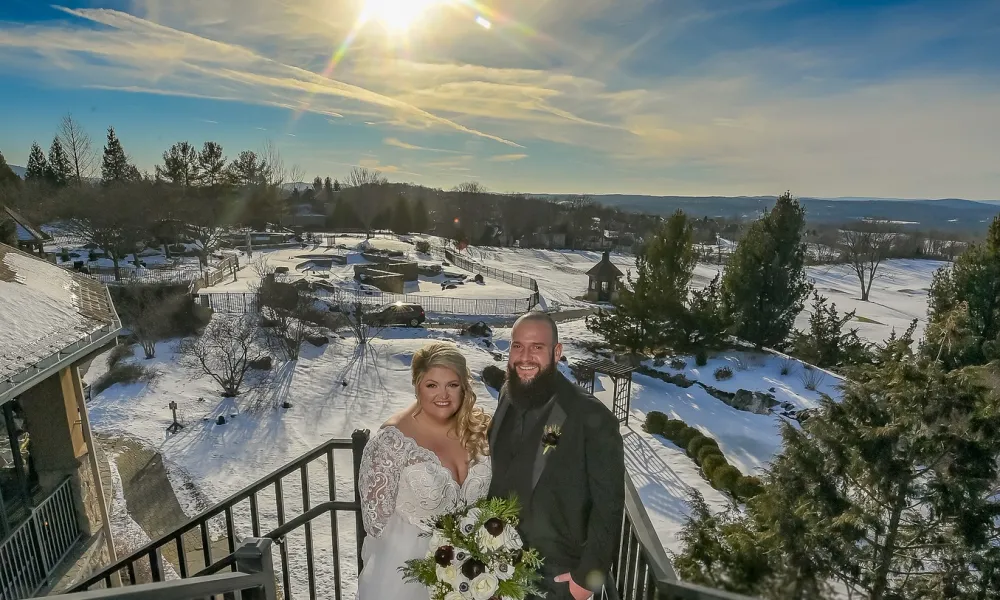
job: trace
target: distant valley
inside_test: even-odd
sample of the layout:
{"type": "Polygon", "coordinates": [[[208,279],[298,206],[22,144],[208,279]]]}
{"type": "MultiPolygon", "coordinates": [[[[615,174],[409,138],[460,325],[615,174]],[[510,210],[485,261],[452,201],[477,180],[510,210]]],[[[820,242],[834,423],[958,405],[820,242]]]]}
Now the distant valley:
{"type": "MultiPolygon", "coordinates": [[[[807,221],[819,224],[838,223],[868,218],[889,220],[922,228],[958,231],[975,231],[987,229],[988,223],[1000,212],[1000,201],[973,201],[957,199],[920,200],[873,198],[841,198],[835,199],[799,198],[806,211],[807,221]]],[[[774,205],[775,196],[724,197],[720,196],[695,197],[691,196],[602,195],[593,195],[593,199],[602,204],[626,210],[663,215],[668,215],[679,209],[692,216],[705,217],[753,218],[774,205]]],[[[559,199],[571,197],[570,195],[532,194],[533,197],[559,199]]]]}

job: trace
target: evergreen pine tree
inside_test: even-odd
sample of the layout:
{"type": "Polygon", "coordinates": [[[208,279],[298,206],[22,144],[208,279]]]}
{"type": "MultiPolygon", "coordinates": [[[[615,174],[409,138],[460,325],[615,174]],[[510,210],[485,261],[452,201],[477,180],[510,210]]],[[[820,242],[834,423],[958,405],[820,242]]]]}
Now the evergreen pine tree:
{"type": "Polygon", "coordinates": [[[337,228],[355,228],[361,226],[358,218],[349,202],[342,197],[344,196],[337,196],[330,220],[329,226],[337,228]]]}
{"type": "Polygon", "coordinates": [[[333,191],[341,191],[341,185],[339,181],[338,180],[334,180],[333,185],[333,191]]]}
{"type": "Polygon", "coordinates": [[[424,233],[428,232],[429,226],[429,215],[425,204],[423,198],[418,198],[414,204],[411,212],[412,226],[412,231],[417,232],[424,233]]]}
{"type": "Polygon", "coordinates": [[[687,286],[692,276],[697,257],[693,247],[692,227],[684,213],[677,210],[652,238],[636,258],[636,279],[629,278],[629,289],[620,290],[617,299],[613,301],[615,311],[600,311],[588,320],[588,328],[603,336],[613,345],[626,347],[633,352],[639,352],[647,348],[655,348],[665,343],[676,346],[686,346],[690,319],[685,304],[688,294],[687,286]]]}
{"type": "Polygon", "coordinates": [[[689,297],[688,304],[682,318],[678,319],[673,342],[676,350],[685,350],[721,347],[726,341],[730,324],[722,304],[720,279],[721,275],[717,274],[705,288],[692,290],[689,297]]]}
{"type": "Polygon", "coordinates": [[[758,346],[783,347],[811,287],[805,275],[806,246],[801,240],[805,222],[804,210],[788,192],[778,198],[773,208],[760,219],[752,223],[731,257],[722,280],[723,302],[736,336],[758,346]]]}
{"type": "Polygon", "coordinates": [[[19,187],[21,183],[21,180],[9,165],[6,160],[2,152],[0,152],[0,187],[11,185],[9,186],[19,187]]]}
{"type": "Polygon", "coordinates": [[[31,147],[25,171],[25,181],[39,183],[48,181],[47,164],[45,156],[40,146],[35,141],[31,147]]]}
{"type": "Polygon", "coordinates": [[[199,183],[203,186],[212,187],[222,186],[226,183],[228,179],[226,171],[226,159],[221,144],[211,141],[204,142],[202,150],[198,153],[197,166],[197,170],[200,175],[200,179],[199,183]]]}
{"type": "Polygon", "coordinates": [[[101,183],[106,186],[115,183],[122,183],[136,180],[138,173],[134,166],[130,164],[122,146],[115,132],[113,127],[109,127],[103,154],[101,172],[101,183]]]}
{"type": "Polygon", "coordinates": [[[51,184],[57,187],[61,188],[70,184],[74,177],[74,170],[58,136],[53,139],[50,149],[47,164],[48,178],[51,184]]]}
{"type": "Polygon", "coordinates": [[[929,294],[927,338],[924,345],[930,357],[938,355],[946,368],[983,364],[1000,357],[1000,239],[1000,215],[991,224],[985,241],[972,245],[956,259],[951,267],[944,267],[935,274],[929,294]],[[940,337],[954,328],[945,323],[959,318],[954,312],[963,306],[967,314],[960,317],[967,334],[962,344],[947,343],[940,337]],[[939,351],[943,345],[950,346],[943,352],[939,351]]]}
{"type": "Polygon", "coordinates": [[[186,141],[173,144],[162,156],[164,165],[157,165],[155,169],[157,178],[165,180],[177,186],[188,188],[197,185],[201,180],[199,153],[194,146],[186,141]]]}
{"type": "Polygon", "coordinates": [[[913,325],[901,338],[894,335],[879,351],[874,364],[854,370],[840,402],[825,398],[819,411],[799,429],[786,423],[782,427],[784,446],[765,479],[764,492],[749,501],[746,512],[727,521],[696,514],[685,537],[685,549],[675,564],[681,577],[696,583],[708,579],[725,588],[775,599],[831,598],[833,583],[856,597],[878,600],[913,598],[993,598],[998,587],[1000,502],[995,492],[998,470],[995,453],[1000,444],[1000,404],[981,373],[969,370],[943,371],[937,363],[911,353],[913,325]]]}
{"type": "Polygon", "coordinates": [[[654,319],[662,324],[662,334],[666,343],[676,346],[684,340],[685,301],[688,295],[688,288],[697,259],[693,244],[693,228],[685,214],[678,209],[652,238],[643,250],[644,261],[637,264],[640,300],[648,305],[648,311],[654,319]]]}
{"type": "Polygon", "coordinates": [[[411,232],[412,228],[412,217],[408,200],[402,194],[398,197],[392,212],[391,223],[391,229],[397,234],[406,234],[411,232]]]}
{"type": "Polygon", "coordinates": [[[323,189],[323,181],[320,176],[316,176],[312,183],[312,189],[314,193],[314,197],[319,197],[323,189]]]}
{"type": "Polygon", "coordinates": [[[824,367],[853,366],[870,362],[872,358],[868,344],[861,339],[856,328],[844,331],[845,325],[854,319],[855,311],[840,315],[836,308],[836,304],[828,305],[828,299],[814,290],[814,298],[809,321],[809,329],[807,333],[796,332],[793,337],[793,351],[795,356],[815,366],[824,367]]]}

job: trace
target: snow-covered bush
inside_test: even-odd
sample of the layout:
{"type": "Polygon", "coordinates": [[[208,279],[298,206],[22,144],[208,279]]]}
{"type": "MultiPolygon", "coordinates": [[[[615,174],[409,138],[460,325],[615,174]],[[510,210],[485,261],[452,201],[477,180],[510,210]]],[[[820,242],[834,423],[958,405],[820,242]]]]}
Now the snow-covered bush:
{"type": "Polygon", "coordinates": [[[723,366],[718,368],[714,371],[714,375],[715,379],[719,381],[731,379],[733,375],[733,370],[728,366],[723,366]]]}

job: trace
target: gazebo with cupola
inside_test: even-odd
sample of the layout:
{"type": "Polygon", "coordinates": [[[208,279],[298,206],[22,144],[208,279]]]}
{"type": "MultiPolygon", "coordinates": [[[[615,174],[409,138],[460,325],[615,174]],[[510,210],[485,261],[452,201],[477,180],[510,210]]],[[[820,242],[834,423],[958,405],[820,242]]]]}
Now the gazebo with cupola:
{"type": "Polygon", "coordinates": [[[604,251],[601,260],[587,272],[589,279],[589,284],[586,298],[591,301],[608,302],[613,300],[618,290],[623,273],[611,262],[609,251],[604,251]]]}

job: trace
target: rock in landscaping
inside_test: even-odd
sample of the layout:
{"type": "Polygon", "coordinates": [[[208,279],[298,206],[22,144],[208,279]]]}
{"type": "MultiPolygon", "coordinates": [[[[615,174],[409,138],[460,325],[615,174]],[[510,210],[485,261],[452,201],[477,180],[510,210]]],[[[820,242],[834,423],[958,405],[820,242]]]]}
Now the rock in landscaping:
{"type": "Polygon", "coordinates": [[[474,278],[475,283],[483,284],[484,283],[484,279],[482,275],[477,273],[474,278]]]}
{"type": "Polygon", "coordinates": [[[466,327],[463,332],[466,335],[477,337],[483,337],[488,338],[492,336],[492,330],[485,322],[481,321],[466,327]]]}
{"type": "Polygon", "coordinates": [[[306,341],[314,346],[319,347],[324,345],[328,343],[328,338],[324,335],[310,335],[305,338],[306,341]]]}
{"type": "Polygon", "coordinates": [[[504,357],[502,353],[498,352],[493,352],[492,355],[495,361],[500,361],[504,360],[504,357]]]}
{"type": "Polygon", "coordinates": [[[744,410],[756,414],[770,414],[773,407],[778,404],[773,395],[764,393],[740,389],[735,394],[730,405],[740,410],[744,410]]]}
{"type": "Polygon", "coordinates": [[[489,387],[498,390],[502,387],[506,380],[507,374],[505,370],[493,365],[487,365],[482,372],[482,381],[489,387]]]}
{"type": "Polygon", "coordinates": [[[655,358],[652,364],[656,367],[660,367],[665,365],[665,359],[663,358],[655,358]]]}
{"type": "Polygon", "coordinates": [[[218,425],[222,425],[226,424],[226,420],[224,415],[220,415],[217,417],[216,424],[218,425]]]}
{"type": "Polygon", "coordinates": [[[269,356],[265,356],[258,359],[250,362],[249,364],[250,368],[258,370],[269,371],[272,367],[272,358],[269,356]]]}
{"type": "Polygon", "coordinates": [[[285,409],[289,409],[292,408],[293,405],[289,402],[287,401],[283,401],[281,406],[285,409]]]}

